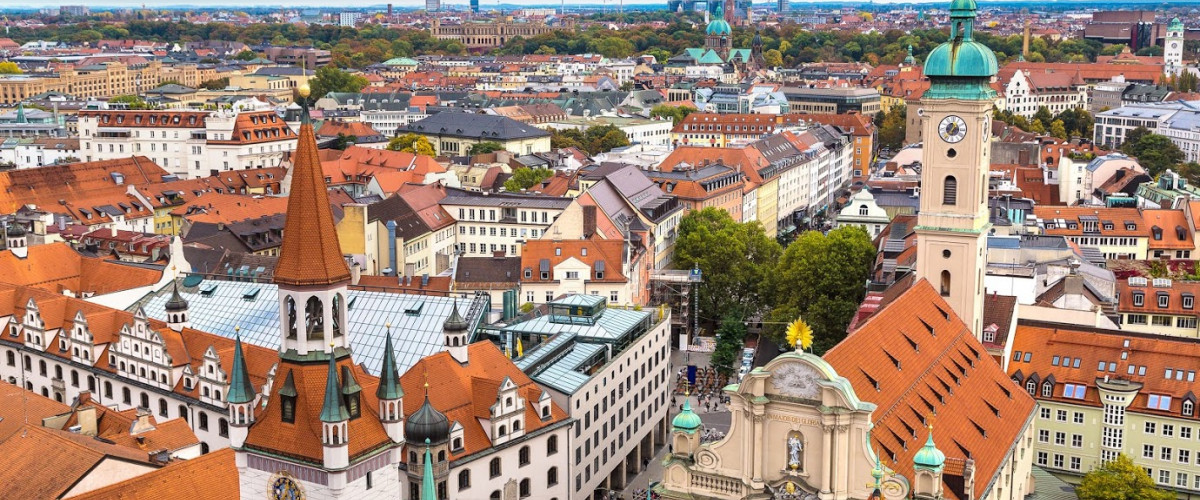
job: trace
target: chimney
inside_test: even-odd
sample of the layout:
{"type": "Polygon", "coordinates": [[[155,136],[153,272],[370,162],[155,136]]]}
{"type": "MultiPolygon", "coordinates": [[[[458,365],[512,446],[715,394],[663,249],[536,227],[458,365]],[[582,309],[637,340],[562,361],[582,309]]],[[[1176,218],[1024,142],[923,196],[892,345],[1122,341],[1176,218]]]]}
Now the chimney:
{"type": "Polygon", "coordinates": [[[595,233],[596,229],[597,219],[596,206],[592,205],[582,205],[583,213],[583,238],[589,238],[595,233]]]}
{"type": "Polygon", "coordinates": [[[97,436],[97,422],[96,407],[90,406],[79,408],[77,405],[76,416],[77,424],[80,428],[79,433],[83,435],[93,436],[97,436]]]}
{"type": "Polygon", "coordinates": [[[362,271],[361,265],[356,262],[350,267],[351,275],[352,285],[358,285],[361,277],[362,271]]]}
{"type": "Polygon", "coordinates": [[[150,410],[144,407],[138,407],[136,411],[136,419],[132,424],[129,431],[131,436],[135,436],[157,429],[152,421],[152,416],[150,410]]]}
{"type": "Polygon", "coordinates": [[[416,269],[415,264],[411,263],[406,263],[404,266],[404,275],[411,283],[411,279],[415,274],[416,269]]]}

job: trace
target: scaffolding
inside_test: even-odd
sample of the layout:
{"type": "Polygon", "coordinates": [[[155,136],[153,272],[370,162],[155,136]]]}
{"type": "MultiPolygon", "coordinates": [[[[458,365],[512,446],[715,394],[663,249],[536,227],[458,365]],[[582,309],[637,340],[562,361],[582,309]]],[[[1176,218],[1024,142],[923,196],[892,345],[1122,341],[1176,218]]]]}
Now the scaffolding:
{"type": "Polygon", "coordinates": [[[699,336],[698,319],[698,295],[699,286],[703,281],[702,271],[698,267],[690,270],[675,270],[667,269],[651,271],[650,277],[651,293],[651,304],[668,304],[673,310],[682,311],[680,315],[672,315],[672,329],[675,334],[685,331],[688,335],[689,343],[699,336]]]}

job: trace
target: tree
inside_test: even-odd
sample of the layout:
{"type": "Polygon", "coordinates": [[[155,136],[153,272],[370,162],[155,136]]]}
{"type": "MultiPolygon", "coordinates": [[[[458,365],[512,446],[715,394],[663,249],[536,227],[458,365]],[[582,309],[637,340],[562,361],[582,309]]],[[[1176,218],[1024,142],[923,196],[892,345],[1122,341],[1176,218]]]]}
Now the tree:
{"type": "Polygon", "coordinates": [[[390,140],[387,146],[389,150],[406,152],[426,156],[435,156],[436,154],[429,140],[424,136],[413,133],[408,133],[390,140]]]}
{"type": "Polygon", "coordinates": [[[630,144],[628,137],[622,130],[614,125],[598,125],[587,128],[584,132],[585,141],[583,145],[588,152],[593,155],[603,152],[609,151],[615,148],[627,146],[630,144]]]}
{"type": "Polygon", "coordinates": [[[503,145],[498,142],[492,141],[485,141],[472,145],[469,149],[467,154],[471,156],[490,153],[497,151],[505,150],[504,149],[503,145]]]}
{"type": "Polygon", "coordinates": [[[1085,474],[1075,492],[1080,500],[1173,500],[1177,497],[1174,493],[1158,489],[1144,468],[1134,463],[1132,459],[1122,453],[1112,460],[1085,474]]]}
{"type": "Polygon", "coordinates": [[[764,52],[764,62],[769,67],[778,67],[783,66],[783,57],[781,52],[776,49],[770,49],[764,52]]]}
{"type": "Polygon", "coordinates": [[[512,177],[505,181],[504,186],[505,190],[511,192],[518,192],[523,189],[527,189],[544,181],[544,180],[553,176],[554,172],[547,168],[539,168],[519,167],[513,171],[512,177]]]}
{"type": "Polygon", "coordinates": [[[886,113],[880,112],[882,116],[881,124],[878,127],[878,135],[880,146],[890,149],[894,151],[900,149],[903,145],[906,136],[907,112],[906,105],[898,104],[892,106],[886,113]]]}
{"type": "Polygon", "coordinates": [[[17,64],[17,63],[10,61],[4,61],[0,63],[0,74],[22,74],[23,72],[17,64]]]}
{"type": "Polygon", "coordinates": [[[720,376],[729,377],[736,373],[735,365],[740,358],[740,354],[743,347],[746,333],[746,326],[736,314],[726,314],[722,319],[717,335],[716,344],[710,359],[710,363],[720,376]]]}
{"type": "Polygon", "coordinates": [[[331,147],[337,150],[343,150],[352,145],[356,144],[357,140],[357,136],[353,135],[349,135],[339,132],[331,147]]]}
{"type": "Polygon", "coordinates": [[[737,223],[725,210],[709,207],[686,215],[680,220],[673,261],[678,269],[700,268],[704,278],[699,288],[699,314],[701,318],[719,318],[735,310],[747,318],[758,314],[766,296],[765,285],[783,251],[775,239],[768,237],[759,222],[737,223]]]}
{"type": "Polygon", "coordinates": [[[1049,131],[1051,136],[1061,139],[1067,139],[1068,136],[1063,120],[1059,119],[1056,119],[1051,122],[1050,131],[1049,131]]]}
{"type": "Polygon", "coordinates": [[[113,104],[124,104],[127,109],[136,110],[140,110],[149,109],[149,105],[140,97],[135,95],[120,95],[109,99],[108,103],[113,104]]]}
{"type": "Polygon", "coordinates": [[[577,129],[565,129],[559,130],[555,129],[551,129],[551,148],[555,149],[570,148],[576,148],[581,150],[585,150],[584,143],[586,141],[583,132],[577,129]]]}
{"type": "Polygon", "coordinates": [[[818,231],[805,232],[787,248],[774,271],[769,276],[770,294],[777,302],[768,317],[768,335],[783,343],[783,329],[775,324],[787,324],[801,317],[812,328],[814,335],[813,353],[821,354],[841,341],[846,336],[846,329],[865,293],[864,284],[868,278],[875,258],[875,249],[866,231],[859,227],[843,227],[824,234],[818,231]]]}
{"type": "Polygon", "coordinates": [[[204,89],[211,90],[219,90],[227,88],[229,85],[229,77],[224,77],[210,80],[208,80],[201,82],[200,87],[204,89]]]}
{"type": "Polygon", "coordinates": [[[1053,120],[1053,116],[1049,109],[1045,106],[1039,106],[1032,119],[1042,123],[1043,125],[1051,123],[1053,120]]]}
{"type": "Polygon", "coordinates": [[[234,59],[241,61],[250,61],[259,58],[258,54],[250,50],[243,50],[234,56],[234,59]]]}
{"type": "Polygon", "coordinates": [[[1039,134],[1042,134],[1046,132],[1044,124],[1041,120],[1035,119],[1029,124],[1027,131],[1039,134]]]}
{"type": "Polygon", "coordinates": [[[1168,137],[1154,133],[1143,127],[1139,127],[1128,132],[1125,139],[1120,148],[1123,153],[1137,158],[1139,164],[1152,176],[1157,176],[1166,170],[1175,168],[1184,161],[1185,155],[1168,137]]]}
{"type": "Polygon", "coordinates": [[[675,106],[660,104],[651,108],[650,116],[655,117],[670,118],[675,126],[678,124],[691,113],[696,111],[696,108],[689,106],[675,106]]]}
{"type": "Polygon", "coordinates": [[[329,92],[359,92],[370,83],[364,76],[349,73],[331,65],[317,69],[315,75],[309,82],[311,90],[310,99],[314,100],[319,99],[329,92]]]}

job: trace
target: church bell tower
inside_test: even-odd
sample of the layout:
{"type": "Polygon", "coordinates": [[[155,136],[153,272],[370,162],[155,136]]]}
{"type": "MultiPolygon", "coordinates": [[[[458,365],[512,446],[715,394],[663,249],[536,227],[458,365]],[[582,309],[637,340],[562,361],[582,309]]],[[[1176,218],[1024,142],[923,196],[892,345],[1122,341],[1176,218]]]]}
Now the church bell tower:
{"type": "Polygon", "coordinates": [[[990,80],[997,73],[998,65],[993,51],[973,39],[973,25],[976,15],[975,0],[953,0],[951,7],[951,38],[932,51],[923,68],[932,85],[922,98],[919,113],[924,138],[921,180],[920,210],[916,229],[918,242],[917,272],[934,286],[978,338],[981,334],[984,296],[983,283],[986,264],[986,237],[990,228],[987,206],[991,113],[997,94],[990,86],[990,80]]]}

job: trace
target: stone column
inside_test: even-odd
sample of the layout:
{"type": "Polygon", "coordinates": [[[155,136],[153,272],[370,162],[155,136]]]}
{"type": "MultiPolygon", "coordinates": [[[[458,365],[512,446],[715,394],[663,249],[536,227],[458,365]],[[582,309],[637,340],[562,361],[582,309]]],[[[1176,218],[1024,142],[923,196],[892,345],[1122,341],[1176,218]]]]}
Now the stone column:
{"type": "Polygon", "coordinates": [[[762,455],[762,447],[764,430],[763,429],[763,410],[757,407],[753,416],[754,438],[756,444],[756,451],[753,456],[753,478],[754,482],[758,483],[762,482],[764,457],[762,455]]]}
{"type": "Polygon", "coordinates": [[[825,476],[826,480],[821,489],[822,494],[831,492],[830,486],[832,485],[832,465],[836,459],[831,443],[832,439],[832,426],[827,424],[822,424],[822,444],[827,458],[826,463],[822,465],[826,469],[825,476]]]}

